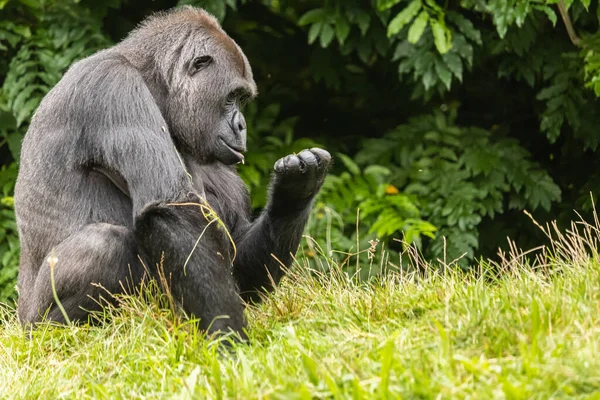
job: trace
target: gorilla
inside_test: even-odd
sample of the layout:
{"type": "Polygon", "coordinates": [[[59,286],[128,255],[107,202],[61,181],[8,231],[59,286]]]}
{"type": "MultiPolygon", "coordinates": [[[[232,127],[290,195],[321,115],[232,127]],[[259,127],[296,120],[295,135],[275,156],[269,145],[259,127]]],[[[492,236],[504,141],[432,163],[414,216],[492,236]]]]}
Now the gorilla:
{"type": "Polygon", "coordinates": [[[75,63],[41,102],[25,135],[15,194],[16,216],[22,248],[18,279],[18,315],[22,325],[31,327],[43,319],[66,322],[55,302],[52,290],[50,268],[55,262],[54,277],[56,293],[70,321],[87,321],[90,312],[99,309],[99,298],[108,292],[116,294],[125,292],[125,282],[139,283],[148,276],[158,279],[162,269],[174,298],[183,311],[199,319],[200,328],[211,334],[232,331],[245,338],[244,302],[259,300],[260,293],[274,289],[297,250],[313,201],[325,177],[331,158],[327,151],[315,148],[287,156],[275,162],[267,206],[253,222],[247,189],[236,171],[246,149],[246,125],[241,105],[258,94],[249,63],[239,46],[224,32],[215,18],[200,8],[184,7],[150,16],[118,44],[75,63]]]}

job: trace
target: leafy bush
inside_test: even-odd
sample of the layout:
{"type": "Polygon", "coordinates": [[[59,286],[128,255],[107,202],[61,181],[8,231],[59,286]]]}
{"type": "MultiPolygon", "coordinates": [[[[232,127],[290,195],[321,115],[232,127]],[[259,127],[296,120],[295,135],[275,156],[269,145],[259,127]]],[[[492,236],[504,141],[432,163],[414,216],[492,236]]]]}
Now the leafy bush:
{"type": "Polygon", "coordinates": [[[492,218],[503,213],[506,207],[520,209],[527,208],[535,210],[539,207],[549,210],[552,203],[560,199],[561,190],[537,163],[531,161],[529,153],[520,146],[516,140],[504,137],[500,133],[474,127],[466,128],[454,125],[457,110],[451,109],[446,113],[437,110],[434,114],[412,118],[408,124],[399,126],[379,139],[367,139],[356,158],[359,163],[367,165],[375,158],[385,165],[392,165],[392,183],[406,193],[422,200],[424,217],[440,228],[440,232],[429,248],[431,258],[447,257],[453,259],[466,255],[463,265],[474,256],[478,243],[478,226],[484,216],[492,218]]]}

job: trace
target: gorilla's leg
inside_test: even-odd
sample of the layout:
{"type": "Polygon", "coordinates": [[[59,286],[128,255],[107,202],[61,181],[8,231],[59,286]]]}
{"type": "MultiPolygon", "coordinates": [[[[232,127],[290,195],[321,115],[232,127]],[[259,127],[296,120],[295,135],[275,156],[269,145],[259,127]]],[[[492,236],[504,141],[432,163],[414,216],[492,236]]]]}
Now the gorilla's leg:
{"type": "Polygon", "coordinates": [[[24,292],[19,295],[19,318],[23,324],[39,322],[48,310],[47,319],[64,323],[65,319],[56,305],[52,291],[50,271],[50,262],[54,262],[54,278],[57,295],[71,321],[86,321],[89,311],[100,310],[99,298],[108,303],[114,301],[111,295],[121,293],[125,290],[133,289],[141,280],[143,275],[143,266],[138,257],[137,245],[132,231],[125,227],[101,223],[87,225],[56,246],[53,253],[49,253],[45,259],[35,280],[34,288],[21,288],[24,292]]]}
{"type": "MultiPolygon", "coordinates": [[[[182,303],[184,310],[200,318],[200,327],[210,333],[219,331],[224,332],[231,330],[238,332],[242,338],[246,338],[243,328],[245,324],[243,317],[243,306],[232,273],[230,265],[232,247],[225,230],[220,227],[219,221],[209,214],[205,216],[208,209],[201,210],[201,204],[207,204],[194,195],[190,195],[190,202],[174,204],[159,203],[147,206],[136,219],[135,230],[138,242],[152,244],[144,247],[146,258],[157,262],[164,259],[164,270],[175,300],[182,303]]],[[[151,270],[157,269],[152,265],[151,270]]]]}
{"type": "Polygon", "coordinates": [[[235,264],[235,276],[238,282],[242,296],[246,300],[257,300],[260,289],[272,289],[273,283],[277,284],[283,275],[282,264],[289,267],[292,262],[292,256],[297,250],[315,197],[323,182],[332,157],[327,151],[317,148],[305,150],[296,155],[290,155],[278,160],[275,166],[275,173],[271,183],[271,190],[267,207],[258,220],[244,229],[237,230],[235,238],[239,248],[235,264]]]}

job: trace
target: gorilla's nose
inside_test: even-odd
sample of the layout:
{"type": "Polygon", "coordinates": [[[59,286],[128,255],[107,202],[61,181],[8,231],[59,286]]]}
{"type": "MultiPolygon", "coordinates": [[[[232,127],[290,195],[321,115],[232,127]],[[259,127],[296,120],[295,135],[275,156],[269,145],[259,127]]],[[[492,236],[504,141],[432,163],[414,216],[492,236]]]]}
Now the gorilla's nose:
{"type": "Polygon", "coordinates": [[[232,126],[234,133],[237,137],[245,136],[246,130],[246,122],[244,117],[242,113],[238,111],[236,111],[233,116],[232,122],[232,126]]]}

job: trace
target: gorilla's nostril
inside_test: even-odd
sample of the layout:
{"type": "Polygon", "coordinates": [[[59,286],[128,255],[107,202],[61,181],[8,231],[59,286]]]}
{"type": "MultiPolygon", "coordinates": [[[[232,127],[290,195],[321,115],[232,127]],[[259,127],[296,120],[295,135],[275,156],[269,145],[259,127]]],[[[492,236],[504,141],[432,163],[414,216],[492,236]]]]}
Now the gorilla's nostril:
{"type": "Polygon", "coordinates": [[[239,134],[246,130],[246,124],[245,119],[242,113],[238,111],[236,111],[233,116],[232,121],[232,128],[235,132],[235,133],[239,134]]]}

